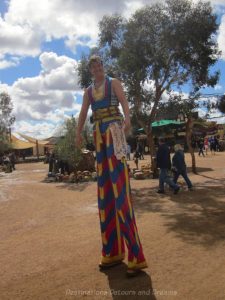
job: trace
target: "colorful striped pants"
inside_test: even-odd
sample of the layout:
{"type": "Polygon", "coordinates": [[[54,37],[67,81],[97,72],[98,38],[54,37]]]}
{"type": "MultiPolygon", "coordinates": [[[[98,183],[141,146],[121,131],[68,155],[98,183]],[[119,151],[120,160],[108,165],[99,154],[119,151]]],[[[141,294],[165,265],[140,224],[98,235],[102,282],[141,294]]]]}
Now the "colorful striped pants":
{"type": "Polygon", "coordinates": [[[96,147],[97,171],[98,177],[98,203],[102,241],[102,252],[101,263],[110,263],[116,261],[125,259],[125,251],[124,240],[128,250],[128,268],[140,269],[147,267],[138,233],[131,199],[131,195],[129,179],[128,168],[125,159],[118,161],[114,153],[112,138],[108,125],[103,123],[94,132],[95,141],[96,147]]]}

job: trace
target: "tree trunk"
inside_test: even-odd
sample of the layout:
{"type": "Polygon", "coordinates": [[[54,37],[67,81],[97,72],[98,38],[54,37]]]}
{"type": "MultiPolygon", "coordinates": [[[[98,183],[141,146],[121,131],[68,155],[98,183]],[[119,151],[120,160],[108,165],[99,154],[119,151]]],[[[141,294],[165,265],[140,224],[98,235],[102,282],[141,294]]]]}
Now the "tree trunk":
{"type": "Polygon", "coordinates": [[[188,147],[188,149],[191,155],[192,161],[192,172],[196,174],[197,174],[196,166],[196,162],[195,157],[194,150],[192,146],[192,135],[193,121],[191,117],[189,117],[186,124],[186,140],[188,147]]]}
{"type": "Polygon", "coordinates": [[[158,177],[158,172],[156,162],[155,155],[156,157],[155,148],[153,136],[152,129],[151,127],[150,129],[147,133],[147,139],[150,150],[151,169],[152,173],[153,171],[153,176],[154,178],[158,177]]]}

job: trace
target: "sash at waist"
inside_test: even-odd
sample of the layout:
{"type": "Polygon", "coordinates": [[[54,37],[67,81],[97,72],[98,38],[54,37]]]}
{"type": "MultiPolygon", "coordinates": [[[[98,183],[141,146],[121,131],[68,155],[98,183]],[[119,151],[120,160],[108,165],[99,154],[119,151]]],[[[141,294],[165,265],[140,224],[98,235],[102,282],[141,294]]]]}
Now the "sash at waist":
{"type": "Polygon", "coordinates": [[[109,106],[109,107],[96,110],[97,111],[93,111],[93,121],[96,122],[106,122],[110,121],[114,119],[117,120],[122,119],[122,114],[121,114],[119,109],[118,106],[109,106]]]}

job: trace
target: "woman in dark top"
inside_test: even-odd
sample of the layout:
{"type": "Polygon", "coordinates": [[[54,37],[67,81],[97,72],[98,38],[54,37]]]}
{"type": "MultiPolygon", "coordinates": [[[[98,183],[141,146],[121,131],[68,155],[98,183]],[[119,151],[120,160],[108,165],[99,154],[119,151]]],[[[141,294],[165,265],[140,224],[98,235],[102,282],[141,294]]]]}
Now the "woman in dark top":
{"type": "Polygon", "coordinates": [[[172,163],[174,172],[174,183],[177,183],[177,181],[180,175],[183,177],[190,191],[191,190],[193,186],[187,174],[186,165],[185,160],[184,153],[180,144],[176,144],[174,147],[175,153],[172,159],[172,163]]]}

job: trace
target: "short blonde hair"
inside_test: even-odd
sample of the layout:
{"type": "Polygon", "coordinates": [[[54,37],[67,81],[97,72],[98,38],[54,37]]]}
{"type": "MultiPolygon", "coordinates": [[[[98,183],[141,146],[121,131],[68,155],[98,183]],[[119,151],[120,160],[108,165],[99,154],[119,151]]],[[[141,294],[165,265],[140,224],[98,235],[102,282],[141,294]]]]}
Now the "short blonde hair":
{"type": "Polygon", "coordinates": [[[92,64],[97,62],[102,64],[103,66],[103,62],[100,56],[96,55],[92,55],[89,60],[88,65],[89,69],[90,69],[92,64]]]}
{"type": "Polygon", "coordinates": [[[180,144],[176,144],[174,147],[175,152],[179,150],[183,150],[182,146],[180,144]]]}

